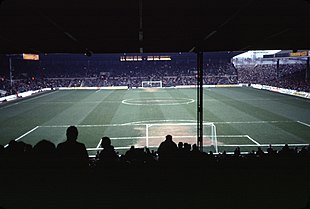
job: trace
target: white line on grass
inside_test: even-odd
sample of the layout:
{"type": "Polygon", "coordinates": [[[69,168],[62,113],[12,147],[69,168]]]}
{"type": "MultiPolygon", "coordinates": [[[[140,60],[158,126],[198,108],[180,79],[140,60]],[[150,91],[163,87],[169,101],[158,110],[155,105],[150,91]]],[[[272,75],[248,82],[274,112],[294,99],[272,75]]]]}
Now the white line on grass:
{"type": "MultiPolygon", "coordinates": [[[[204,124],[211,124],[209,123],[218,124],[249,124],[274,123],[295,123],[295,121],[214,121],[208,122],[204,121],[204,124]]],[[[149,120],[145,121],[141,121],[125,123],[127,125],[139,124],[143,125],[152,123],[160,125],[167,125],[167,122],[189,122],[185,124],[197,124],[197,120],[149,120]],[[159,123],[160,122],[162,123],[159,123]],[[190,123],[191,122],[193,123],[190,123]]],[[[183,124],[181,123],[174,123],[177,124],[183,124]]]]}
{"type": "Polygon", "coordinates": [[[260,146],[260,144],[248,135],[246,135],[249,140],[250,140],[257,145],[260,146]]]}
{"type": "MultiPolygon", "coordinates": [[[[255,146],[257,145],[249,144],[234,144],[230,145],[217,145],[220,147],[257,147],[259,146],[255,146]]],[[[98,151],[103,150],[103,148],[87,148],[88,151],[98,151]]],[[[309,144],[288,144],[288,146],[309,146],[309,144]]],[[[115,147],[115,150],[126,149],[130,149],[130,146],[125,146],[127,147],[115,147]]],[[[272,147],[282,147],[286,144],[271,144],[272,147]]],[[[259,147],[269,147],[271,145],[269,144],[261,144],[259,147]]],[[[158,146],[150,146],[147,148],[158,148],[158,146]]],[[[135,146],[135,148],[144,148],[144,146],[135,146]]],[[[202,147],[209,147],[212,145],[205,145],[202,147]]],[[[233,154],[233,152],[226,152],[229,154],[233,154]]],[[[249,152],[242,152],[242,154],[246,154],[249,152]]]]}
{"type": "Polygon", "coordinates": [[[101,138],[96,148],[99,148],[101,145],[102,140],[101,138]]]}
{"type": "Polygon", "coordinates": [[[299,121],[296,122],[299,123],[308,127],[310,127],[310,125],[306,123],[299,121]]]}
{"type": "Polygon", "coordinates": [[[217,145],[220,147],[256,147],[259,145],[251,144],[226,144],[222,145],[217,145]]]}
{"type": "MultiPolygon", "coordinates": [[[[250,144],[240,144],[242,145],[236,144],[231,144],[217,145],[220,147],[238,147],[236,146],[241,147],[269,147],[271,145],[271,147],[282,147],[286,145],[284,144],[274,144],[270,143],[272,144],[263,144],[258,145],[250,144]]],[[[307,146],[310,144],[288,144],[288,146],[307,146]]]]}
{"type": "MultiPolygon", "coordinates": [[[[146,124],[101,124],[97,125],[97,124],[90,125],[86,124],[88,125],[74,125],[77,127],[111,127],[128,126],[130,125],[135,126],[142,126],[146,124]]],[[[48,128],[62,128],[72,126],[70,125],[43,125],[45,126],[41,126],[39,127],[48,128]]]]}
{"type": "MultiPolygon", "coordinates": [[[[142,136],[140,137],[113,137],[109,139],[114,140],[124,140],[141,139],[145,139],[146,137],[147,136],[142,136]]],[[[217,138],[243,138],[241,137],[247,138],[248,135],[217,135],[217,138]]],[[[194,138],[198,137],[196,135],[182,136],[174,136],[173,134],[173,138],[194,138]]],[[[162,135],[164,136],[148,136],[148,139],[154,139],[163,138],[163,140],[165,139],[166,135],[162,135]]],[[[203,137],[211,137],[211,135],[203,135],[203,137]]]]}
{"type": "MultiPolygon", "coordinates": [[[[102,148],[88,148],[85,150],[90,151],[100,151],[104,149],[102,148]]],[[[130,149],[131,147],[132,146],[128,146],[124,147],[117,147],[113,148],[116,150],[125,149],[130,149]]],[[[135,146],[135,148],[143,148],[146,146],[135,146]]],[[[157,147],[156,145],[154,148],[157,147]]],[[[151,148],[151,147],[152,146],[148,147],[151,148]]]]}
{"type": "Polygon", "coordinates": [[[145,141],[147,148],[149,145],[149,126],[150,125],[146,124],[146,138],[145,136],[146,143],[145,141]]]}
{"type": "Polygon", "coordinates": [[[180,105],[194,103],[195,101],[194,99],[184,98],[178,98],[174,99],[166,98],[155,98],[157,99],[151,98],[143,98],[143,100],[129,99],[122,100],[122,104],[137,106],[154,106],[173,105],[180,105]],[[166,102],[171,102],[169,103],[164,103],[166,102]]]}
{"type": "MultiPolygon", "coordinates": [[[[240,98],[236,100],[241,101],[282,101],[291,100],[295,100],[295,98],[287,99],[288,98],[284,99],[240,99],[240,98]]],[[[215,102],[230,101],[235,101],[235,99],[204,99],[204,101],[215,102]]]]}
{"type": "MultiPolygon", "coordinates": [[[[289,146],[309,146],[309,144],[286,144],[289,146]]],[[[287,145],[285,144],[271,144],[271,147],[275,146],[276,147],[281,147],[287,145]]],[[[259,146],[265,147],[270,146],[270,144],[262,144],[259,146]]]]}
{"type": "Polygon", "coordinates": [[[271,123],[294,123],[294,121],[232,121],[228,122],[213,122],[211,123],[218,124],[263,124],[268,123],[266,124],[271,123]]]}
{"type": "MultiPolygon", "coordinates": [[[[15,139],[13,140],[17,141],[29,134],[39,128],[39,126],[36,126],[36,127],[27,132],[15,139]]],[[[3,147],[5,148],[9,145],[8,144],[3,147]]]]}

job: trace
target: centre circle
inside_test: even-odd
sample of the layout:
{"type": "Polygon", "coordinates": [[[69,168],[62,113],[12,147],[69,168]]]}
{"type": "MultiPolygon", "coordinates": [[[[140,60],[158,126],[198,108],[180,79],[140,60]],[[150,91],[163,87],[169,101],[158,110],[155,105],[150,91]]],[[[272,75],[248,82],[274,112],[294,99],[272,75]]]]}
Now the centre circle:
{"type": "Polygon", "coordinates": [[[138,99],[128,99],[122,100],[122,104],[138,106],[153,106],[170,105],[179,105],[190,104],[196,101],[194,99],[184,98],[140,98],[138,99]]]}

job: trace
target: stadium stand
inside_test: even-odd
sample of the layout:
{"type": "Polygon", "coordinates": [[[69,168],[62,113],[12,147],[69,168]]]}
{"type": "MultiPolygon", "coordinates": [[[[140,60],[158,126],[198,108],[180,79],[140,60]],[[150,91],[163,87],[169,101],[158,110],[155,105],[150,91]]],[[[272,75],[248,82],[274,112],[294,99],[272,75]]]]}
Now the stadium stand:
{"type": "Polygon", "coordinates": [[[309,81],[305,81],[306,64],[283,64],[279,65],[279,69],[277,70],[277,64],[250,65],[237,66],[238,74],[238,83],[247,83],[267,85],[284,88],[302,91],[310,92],[310,86],[309,81]]]}
{"type": "MultiPolygon", "coordinates": [[[[44,75],[37,75],[25,78],[21,75],[17,75],[17,79],[12,80],[12,86],[10,81],[3,76],[0,82],[0,88],[4,93],[0,96],[5,96],[32,90],[38,90],[43,88],[74,87],[96,87],[119,86],[127,86],[131,88],[141,87],[142,81],[161,80],[164,87],[170,87],[184,85],[196,85],[197,81],[196,76],[197,71],[194,62],[188,62],[183,63],[173,62],[163,62],[159,63],[153,62],[130,63],[124,62],[110,62],[113,64],[105,71],[103,76],[101,70],[91,70],[86,73],[80,70],[70,72],[75,66],[58,66],[54,72],[48,72],[44,75]],[[67,67],[68,70],[60,73],[57,69],[63,67],[67,67]]],[[[310,88],[309,81],[305,81],[305,76],[306,66],[303,64],[281,64],[278,70],[276,64],[239,65],[236,67],[231,63],[210,62],[205,65],[203,82],[207,85],[230,84],[244,83],[270,85],[272,86],[309,92],[310,88]]],[[[102,69],[99,65],[98,69],[102,69]]]]}

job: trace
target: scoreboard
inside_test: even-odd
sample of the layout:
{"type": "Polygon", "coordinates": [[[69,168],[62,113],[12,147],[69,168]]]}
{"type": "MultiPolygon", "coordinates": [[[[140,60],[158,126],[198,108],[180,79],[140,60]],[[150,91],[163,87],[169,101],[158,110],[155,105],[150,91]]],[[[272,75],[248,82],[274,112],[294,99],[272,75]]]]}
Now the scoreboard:
{"type": "Polygon", "coordinates": [[[290,53],[290,57],[304,57],[308,56],[308,51],[302,51],[300,52],[294,52],[290,53]]]}
{"type": "Polygon", "coordinates": [[[35,60],[35,61],[39,60],[39,55],[37,54],[29,54],[23,53],[23,60],[35,60]]]}
{"type": "Polygon", "coordinates": [[[153,56],[147,55],[149,56],[143,56],[137,55],[139,56],[122,56],[120,57],[120,61],[125,62],[129,62],[146,61],[171,61],[171,56],[161,56],[163,55],[159,56],[157,55],[153,56]]]}

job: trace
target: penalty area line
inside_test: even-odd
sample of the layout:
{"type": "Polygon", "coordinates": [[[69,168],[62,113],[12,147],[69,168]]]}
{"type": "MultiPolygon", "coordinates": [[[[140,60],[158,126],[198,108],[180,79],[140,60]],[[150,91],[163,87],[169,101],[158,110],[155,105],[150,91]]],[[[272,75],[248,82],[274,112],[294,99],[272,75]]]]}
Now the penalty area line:
{"type": "Polygon", "coordinates": [[[246,135],[249,140],[250,140],[257,145],[260,146],[260,143],[259,143],[252,138],[248,135],[246,135]]]}
{"type": "Polygon", "coordinates": [[[100,148],[102,140],[101,138],[96,148],[100,148]]]}
{"type": "Polygon", "coordinates": [[[305,126],[310,127],[310,125],[306,123],[299,121],[296,122],[305,126]]]}
{"type": "MultiPolygon", "coordinates": [[[[35,127],[22,135],[15,139],[13,140],[17,141],[29,134],[39,128],[39,126],[37,126],[35,127]]],[[[9,144],[7,144],[3,147],[5,148],[8,147],[9,144]]]]}

